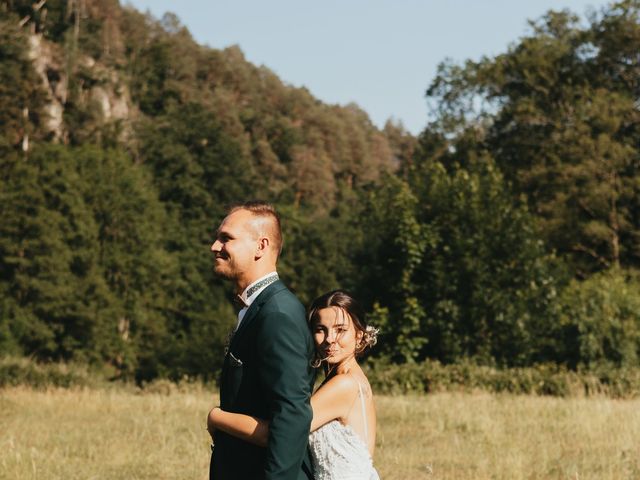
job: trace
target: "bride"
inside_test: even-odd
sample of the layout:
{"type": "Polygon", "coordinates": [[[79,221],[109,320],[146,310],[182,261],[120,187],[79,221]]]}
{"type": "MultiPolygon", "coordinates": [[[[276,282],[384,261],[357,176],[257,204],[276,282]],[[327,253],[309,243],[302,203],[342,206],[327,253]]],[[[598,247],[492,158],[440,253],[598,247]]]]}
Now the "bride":
{"type": "MultiPolygon", "coordinates": [[[[357,302],[344,291],[337,290],[325,294],[315,300],[309,309],[308,319],[316,347],[315,367],[324,367],[325,379],[310,399],[313,412],[309,445],[314,465],[315,480],[374,480],[380,479],[372,463],[376,432],[376,417],[372,391],[366,376],[355,358],[375,344],[377,332],[375,328],[366,325],[363,313],[357,302]]],[[[245,415],[227,412],[217,407],[210,411],[208,418],[208,428],[214,438],[216,429],[263,447],[267,444],[269,421],[245,415]]]]}

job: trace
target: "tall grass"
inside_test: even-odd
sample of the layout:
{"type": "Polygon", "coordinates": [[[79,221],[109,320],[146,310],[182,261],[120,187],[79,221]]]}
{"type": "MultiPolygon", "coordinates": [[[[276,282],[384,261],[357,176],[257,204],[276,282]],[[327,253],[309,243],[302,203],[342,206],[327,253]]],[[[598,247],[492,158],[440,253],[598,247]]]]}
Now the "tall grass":
{"type": "MultiPolygon", "coordinates": [[[[425,396],[377,396],[379,426],[375,462],[383,480],[410,479],[511,479],[577,479],[619,480],[640,478],[640,399],[620,400],[601,397],[571,398],[501,395],[481,393],[439,393],[425,396]]],[[[141,391],[137,389],[61,389],[39,390],[11,386],[0,391],[0,479],[207,479],[209,443],[204,420],[207,411],[216,401],[215,394],[199,387],[173,387],[167,384],[141,391]]]]}
{"type": "Polygon", "coordinates": [[[458,393],[441,393],[428,396],[382,397],[378,398],[379,424],[378,448],[375,460],[383,479],[490,479],[529,480],[538,479],[607,480],[640,479],[640,400],[614,400],[607,398],[568,398],[458,393]]]}

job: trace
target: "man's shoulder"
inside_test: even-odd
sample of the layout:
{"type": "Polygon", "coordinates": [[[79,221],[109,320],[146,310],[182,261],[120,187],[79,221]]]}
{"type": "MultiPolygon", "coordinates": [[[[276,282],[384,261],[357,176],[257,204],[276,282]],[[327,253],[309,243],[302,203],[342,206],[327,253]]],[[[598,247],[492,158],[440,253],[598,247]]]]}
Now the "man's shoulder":
{"type": "Polygon", "coordinates": [[[273,285],[275,286],[273,294],[269,296],[264,305],[264,313],[280,312],[300,314],[304,315],[305,310],[303,305],[294,293],[289,290],[283,282],[280,281],[273,285]]]}
{"type": "Polygon", "coordinates": [[[270,331],[274,328],[286,325],[306,335],[308,331],[305,308],[298,298],[283,284],[266,301],[259,312],[260,322],[260,328],[270,331]]]}

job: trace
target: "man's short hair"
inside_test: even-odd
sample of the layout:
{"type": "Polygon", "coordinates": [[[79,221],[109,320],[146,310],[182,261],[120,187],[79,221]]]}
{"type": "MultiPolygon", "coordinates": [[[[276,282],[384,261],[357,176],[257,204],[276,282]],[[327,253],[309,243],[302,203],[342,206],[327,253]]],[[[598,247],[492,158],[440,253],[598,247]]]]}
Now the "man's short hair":
{"type": "Polygon", "coordinates": [[[281,252],[283,243],[280,218],[275,209],[270,203],[259,201],[246,201],[248,202],[238,203],[233,205],[228,209],[227,216],[238,210],[245,210],[251,212],[254,216],[264,218],[268,224],[269,235],[273,243],[273,247],[277,255],[279,256],[281,252]]]}

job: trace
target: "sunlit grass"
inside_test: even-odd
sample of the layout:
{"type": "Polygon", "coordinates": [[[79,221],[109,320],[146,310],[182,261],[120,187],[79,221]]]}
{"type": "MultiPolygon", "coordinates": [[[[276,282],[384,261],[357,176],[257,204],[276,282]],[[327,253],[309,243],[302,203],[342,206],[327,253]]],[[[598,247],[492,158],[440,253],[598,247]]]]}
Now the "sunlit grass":
{"type": "Polygon", "coordinates": [[[436,479],[640,479],[640,400],[626,401],[603,398],[572,398],[443,393],[426,397],[378,398],[380,430],[376,463],[383,479],[423,478],[436,479]]]}
{"type": "MultiPolygon", "coordinates": [[[[640,479],[640,400],[615,400],[604,398],[562,398],[476,394],[439,393],[431,396],[377,397],[379,424],[375,463],[383,480],[410,479],[585,479],[640,479]]],[[[0,390],[0,479],[208,479],[209,444],[203,417],[216,400],[213,393],[197,388],[184,390],[168,389],[168,393],[141,393],[132,389],[54,390],[43,392],[20,388],[0,390]]]]}
{"type": "Polygon", "coordinates": [[[140,395],[130,391],[92,390],[58,390],[47,392],[12,389],[0,393],[0,477],[10,479],[194,479],[204,478],[208,465],[208,442],[204,419],[209,406],[213,403],[212,395],[204,392],[140,395]]]}

